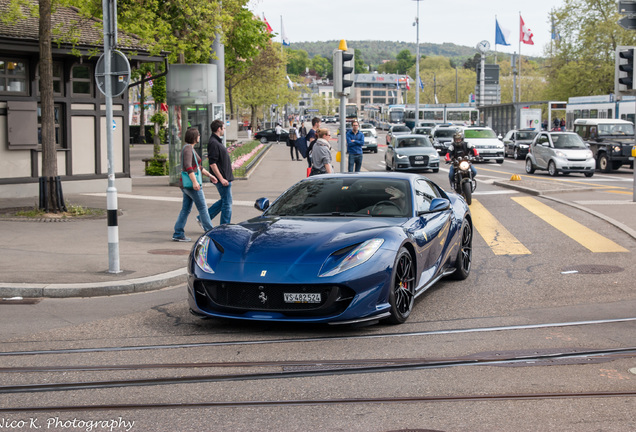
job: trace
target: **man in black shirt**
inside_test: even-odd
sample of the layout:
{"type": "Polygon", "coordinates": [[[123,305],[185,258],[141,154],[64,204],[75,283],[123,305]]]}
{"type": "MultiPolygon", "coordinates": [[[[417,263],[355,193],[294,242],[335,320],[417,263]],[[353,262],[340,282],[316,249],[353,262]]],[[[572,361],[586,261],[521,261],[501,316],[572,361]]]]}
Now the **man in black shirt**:
{"type": "Polygon", "coordinates": [[[220,120],[214,120],[211,124],[211,129],[212,133],[208,143],[208,157],[210,166],[209,170],[218,180],[216,186],[221,198],[207,209],[211,220],[221,212],[220,224],[229,224],[231,220],[232,210],[232,200],[231,183],[234,179],[232,169],[230,156],[223,142],[222,137],[225,132],[225,128],[224,123],[220,120]]]}
{"type": "MultiPolygon", "coordinates": [[[[447,160],[451,161],[456,158],[463,156],[472,156],[477,157],[478,153],[472,144],[465,142],[463,134],[458,130],[453,136],[453,141],[448,149],[447,160]]],[[[453,184],[454,174],[454,166],[451,164],[449,171],[449,177],[451,188],[453,184]]],[[[473,180],[477,174],[475,167],[471,163],[470,169],[471,169],[473,180]]]]}

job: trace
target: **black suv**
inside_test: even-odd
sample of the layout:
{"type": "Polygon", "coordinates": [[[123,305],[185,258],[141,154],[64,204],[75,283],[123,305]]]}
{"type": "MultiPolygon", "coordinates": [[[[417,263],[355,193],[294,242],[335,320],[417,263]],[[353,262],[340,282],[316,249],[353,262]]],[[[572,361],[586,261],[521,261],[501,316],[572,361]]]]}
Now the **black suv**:
{"type": "Polygon", "coordinates": [[[461,130],[461,128],[457,126],[438,126],[433,129],[432,137],[433,145],[440,155],[444,156],[448,152],[448,148],[451,144],[453,140],[453,135],[457,132],[461,130]]]}
{"type": "Polygon", "coordinates": [[[613,170],[617,170],[624,164],[628,164],[633,168],[633,162],[629,160],[634,142],[634,127],[632,123],[626,120],[614,119],[577,119],[574,123],[574,132],[581,136],[592,152],[596,161],[596,166],[602,173],[607,173],[613,170]]]}

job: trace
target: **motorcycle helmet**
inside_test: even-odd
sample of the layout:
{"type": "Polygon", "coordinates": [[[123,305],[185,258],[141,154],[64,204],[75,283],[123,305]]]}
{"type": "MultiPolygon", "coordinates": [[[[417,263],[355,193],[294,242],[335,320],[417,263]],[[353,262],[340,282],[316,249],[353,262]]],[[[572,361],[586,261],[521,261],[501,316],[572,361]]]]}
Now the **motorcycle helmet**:
{"type": "Polygon", "coordinates": [[[453,136],[453,141],[454,143],[458,143],[462,142],[464,137],[463,136],[462,132],[458,130],[453,136]]]}

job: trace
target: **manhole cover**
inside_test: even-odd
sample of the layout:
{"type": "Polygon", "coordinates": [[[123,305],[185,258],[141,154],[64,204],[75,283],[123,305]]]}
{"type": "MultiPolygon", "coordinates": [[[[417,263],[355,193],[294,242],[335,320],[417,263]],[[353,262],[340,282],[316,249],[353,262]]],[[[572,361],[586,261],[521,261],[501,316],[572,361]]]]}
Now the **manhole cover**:
{"type": "Polygon", "coordinates": [[[164,255],[189,255],[190,251],[191,250],[169,249],[158,249],[156,250],[150,250],[147,252],[151,254],[164,255]]]}
{"type": "Polygon", "coordinates": [[[622,272],[624,269],[620,267],[615,266],[603,265],[579,265],[565,268],[562,270],[562,274],[605,274],[622,272]]]}

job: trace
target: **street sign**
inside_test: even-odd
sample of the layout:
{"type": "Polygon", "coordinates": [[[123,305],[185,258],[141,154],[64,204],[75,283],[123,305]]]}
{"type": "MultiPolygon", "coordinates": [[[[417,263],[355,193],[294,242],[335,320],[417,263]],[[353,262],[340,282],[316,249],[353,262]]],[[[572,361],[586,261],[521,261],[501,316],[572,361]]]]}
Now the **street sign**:
{"type": "MultiPolygon", "coordinates": [[[[111,62],[110,67],[111,71],[110,75],[111,79],[111,96],[115,97],[120,95],[127,89],[130,80],[131,70],[128,60],[124,54],[116,50],[111,50],[111,62]]],[[[106,82],[105,65],[105,54],[102,54],[98,60],[96,67],[96,72],[95,77],[98,87],[102,94],[106,95],[105,82],[106,82]]]]}
{"type": "Polygon", "coordinates": [[[619,0],[618,3],[618,10],[620,14],[627,15],[636,15],[636,1],[632,0],[619,0]]]}
{"type": "Polygon", "coordinates": [[[626,16],[618,20],[618,24],[625,29],[630,30],[636,30],[636,16],[626,16]]]}

